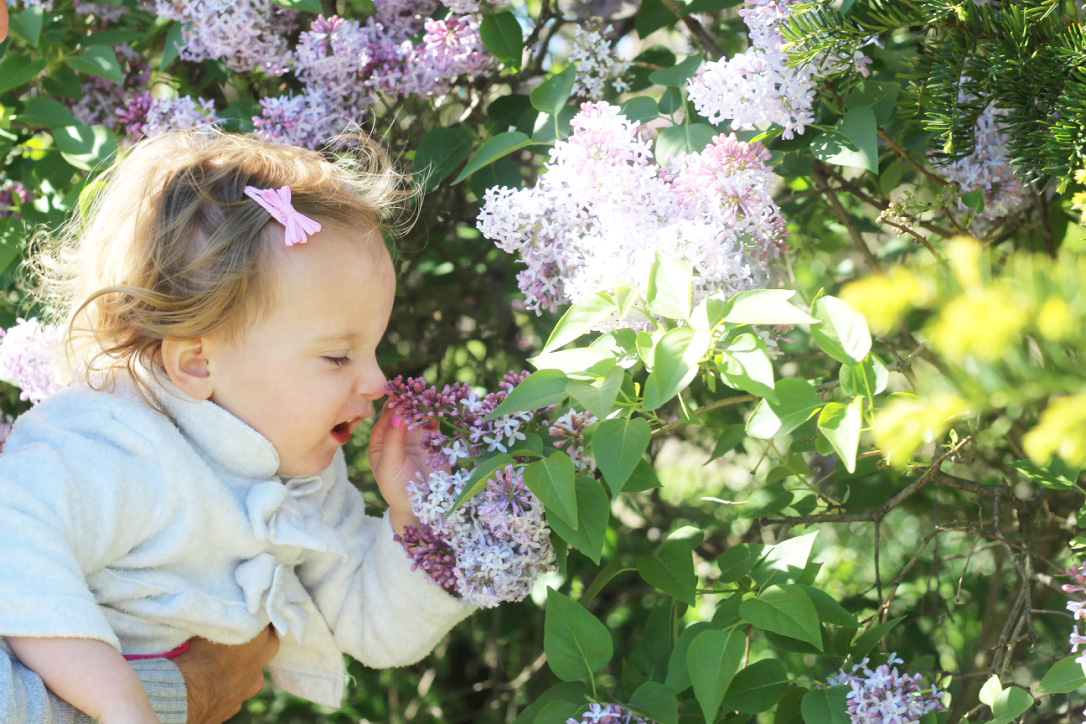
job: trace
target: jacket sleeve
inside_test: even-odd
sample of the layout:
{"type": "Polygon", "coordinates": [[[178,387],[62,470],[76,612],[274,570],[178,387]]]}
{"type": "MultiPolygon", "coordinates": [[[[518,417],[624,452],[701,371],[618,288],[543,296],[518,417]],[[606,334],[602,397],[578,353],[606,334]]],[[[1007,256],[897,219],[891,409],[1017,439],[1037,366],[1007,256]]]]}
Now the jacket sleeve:
{"type": "Polygon", "coordinates": [[[0,636],[80,637],[100,640],[119,648],[119,642],[86,582],[86,576],[133,549],[158,518],[153,491],[153,447],[133,431],[112,420],[108,409],[96,409],[78,395],[51,406],[52,399],[20,416],[0,458],[0,550],[4,551],[0,569],[0,636]]]}
{"type": "Polygon", "coordinates": [[[362,494],[346,479],[346,469],[341,455],[337,455],[334,480],[322,505],[324,522],[337,528],[346,538],[348,550],[346,558],[327,556],[299,567],[299,577],[328,623],[337,645],[362,663],[375,668],[408,665],[425,657],[453,626],[474,611],[475,607],[452,596],[433,582],[425,572],[411,569],[411,561],[398,543],[393,540],[393,532],[387,516],[380,518],[365,515],[362,494]]]}
{"type": "MultiPolygon", "coordinates": [[[[48,691],[38,676],[4,652],[0,650],[0,721],[27,724],[94,724],[92,719],[48,691]]],[[[175,665],[164,659],[149,660],[132,662],[133,667],[148,693],[153,709],[163,724],[184,724],[187,717],[187,695],[182,675],[175,665]]]]}

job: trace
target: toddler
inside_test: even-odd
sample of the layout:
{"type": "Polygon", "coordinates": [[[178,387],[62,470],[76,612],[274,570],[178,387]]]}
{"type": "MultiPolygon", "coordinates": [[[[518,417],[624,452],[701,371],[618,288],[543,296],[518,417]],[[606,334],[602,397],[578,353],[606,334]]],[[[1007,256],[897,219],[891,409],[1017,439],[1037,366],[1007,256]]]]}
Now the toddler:
{"type": "Polygon", "coordinates": [[[63,247],[41,257],[57,318],[64,325],[68,363],[76,382],[19,417],[0,457],[0,634],[17,657],[70,704],[107,723],[157,721],[126,659],[172,655],[192,636],[241,645],[270,624],[282,640],[269,669],[276,685],[289,692],[335,708],[341,701],[345,675],[343,651],[374,668],[415,662],[472,609],[417,572],[392,535],[416,523],[404,486],[418,473],[429,474],[421,436],[387,413],[373,427],[369,448],[371,467],[388,509],[384,519],[365,516],[361,494],[348,482],[342,447],[384,394],[386,381],[374,355],[389,319],[396,282],[379,226],[402,196],[401,183],[377,149],[362,146],[368,165],[214,130],[162,135],[140,143],[112,169],[87,216],[71,220],[63,247]]]}

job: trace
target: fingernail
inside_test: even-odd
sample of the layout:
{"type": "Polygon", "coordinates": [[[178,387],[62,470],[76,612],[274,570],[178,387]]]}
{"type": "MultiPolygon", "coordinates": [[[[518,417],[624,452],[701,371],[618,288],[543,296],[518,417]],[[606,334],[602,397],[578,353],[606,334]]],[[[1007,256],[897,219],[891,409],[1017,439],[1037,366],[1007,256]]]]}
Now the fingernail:
{"type": "Polygon", "coordinates": [[[393,414],[390,421],[391,425],[395,428],[399,428],[403,425],[403,421],[397,415],[393,414]]]}

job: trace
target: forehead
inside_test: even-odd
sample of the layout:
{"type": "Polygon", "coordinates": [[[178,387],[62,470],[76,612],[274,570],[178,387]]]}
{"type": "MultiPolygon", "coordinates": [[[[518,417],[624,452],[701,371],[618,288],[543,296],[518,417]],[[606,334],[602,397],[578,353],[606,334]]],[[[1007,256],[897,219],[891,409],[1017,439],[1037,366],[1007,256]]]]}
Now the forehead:
{"type": "Polygon", "coordinates": [[[348,319],[354,327],[361,327],[361,314],[367,318],[383,316],[387,320],[395,290],[394,268],[380,234],[376,229],[357,231],[327,224],[305,243],[287,247],[282,241],[283,232],[280,226],[270,259],[271,316],[289,315],[315,327],[323,327],[327,321],[341,322],[348,319]]]}

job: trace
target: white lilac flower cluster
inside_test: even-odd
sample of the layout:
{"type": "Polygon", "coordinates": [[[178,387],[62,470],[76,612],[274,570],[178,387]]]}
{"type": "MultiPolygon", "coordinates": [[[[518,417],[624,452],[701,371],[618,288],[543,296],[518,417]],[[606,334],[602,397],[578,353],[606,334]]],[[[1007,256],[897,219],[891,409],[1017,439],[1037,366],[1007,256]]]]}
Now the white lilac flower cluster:
{"type": "Polygon", "coordinates": [[[892,652],[885,663],[871,669],[867,658],[853,667],[851,673],[840,672],[827,680],[830,686],[844,685],[850,687],[847,696],[847,710],[851,720],[855,724],[866,722],[882,722],[898,724],[912,724],[928,713],[942,710],[940,699],[943,693],[933,685],[926,691],[920,688],[921,677],[918,673],[911,676],[898,670],[896,665],[905,663],[892,652]]]}
{"type": "MultiPolygon", "coordinates": [[[[1075,625],[1070,636],[1071,649],[1072,653],[1078,653],[1078,647],[1086,643],[1086,636],[1079,634],[1078,621],[1086,621],[1086,601],[1080,600],[1070,600],[1066,605],[1067,609],[1071,612],[1075,625]]],[[[1066,573],[1075,583],[1062,585],[1064,593],[1081,593],[1086,591],[1086,564],[1081,564],[1066,569],[1066,573]]],[[[1086,673],[1086,650],[1075,659],[1086,673]]]]}
{"type": "Polygon", "coordinates": [[[576,76],[572,95],[598,101],[603,97],[609,86],[616,93],[625,92],[629,87],[623,76],[630,67],[630,63],[617,58],[609,43],[599,29],[590,29],[577,25],[574,30],[569,60],[576,68],[576,76]]]}
{"type": "MultiPolygon", "coordinates": [[[[767,262],[779,253],[786,237],[785,223],[770,194],[774,181],[764,146],[738,141],[734,135],[718,134],[700,154],[682,154],[663,169],[654,162],[648,141],[640,137],[637,124],[626,119],[614,104],[585,103],[572,121],[572,136],[553,145],[545,171],[534,188],[518,189],[495,187],[487,190],[477,223],[479,230],[505,252],[518,253],[527,268],[518,275],[518,284],[525,297],[525,307],[538,312],[549,311],[599,290],[610,291],[624,284],[643,293],[656,253],[681,258],[693,265],[695,302],[715,291],[736,292],[762,286],[767,279],[767,262]]],[[[624,321],[610,319],[603,327],[624,321]]],[[[644,318],[624,320],[635,325],[644,318]]]]}
{"type": "Polygon", "coordinates": [[[978,218],[989,222],[1018,212],[1030,202],[1031,194],[1024,184],[1018,179],[1011,161],[1007,141],[1001,120],[1009,111],[989,105],[977,119],[974,132],[974,153],[944,166],[939,169],[945,178],[958,183],[963,192],[983,191],[985,205],[978,218]]]}
{"type": "MultiPolygon", "coordinates": [[[[411,483],[408,490],[420,526],[409,526],[397,538],[414,562],[412,567],[424,569],[437,584],[476,605],[490,607],[527,597],[537,576],[553,568],[554,555],[542,505],[525,484],[520,463],[499,468],[487,480],[483,489],[450,514],[475,468],[475,458],[487,452],[514,452],[517,444],[526,439],[528,432],[545,429],[545,411],[511,413],[490,419],[491,414],[526,374],[508,373],[501,383],[501,391],[480,397],[463,384],[449,385],[439,389],[418,378],[396,378],[388,383],[388,407],[412,429],[427,429],[422,442],[436,471],[411,483]]],[[[585,412],[563,416],[548,429],[556,447],[563,447],[581,471],[593,465],[584,452],[584,429],[593,421],[585,412]]]]}
{"type": "Polygon", "coordinates": [[[715,124],[731,119],[733,129],[746,129],[768,122],[782,126],[782,138],[788,139],[803,132],[814,119],[815,79],[851,66],[866,77],[869,60],[858,50],[848,57],[825,53],[802,67],[789,67],[784,39],[778,27],[798,0],[747,0],[746,6],[739,11],[748,28],[749,48],[730,58],[706,63],[698,75],[688,81],[687,88],[691,102],[699,112],[715,124]]]}
{"type": "Polygon", "coordinates": [[[565,724],[652,724],[652,720],[638,716],[625,707],[615,704],[605,704],[591,703],[587,710],[577,718],[568,718],[565,724]]]}
{"type": "Polygon", "coordinates": [[[43,325],[35,318],[26,320],[19,318],[16,325],[0,333],[0,378],[20,388],[20,399],[35,405],[63,387],[59,373],[63,353],[61,329],[53,325],[43,325]]]}

